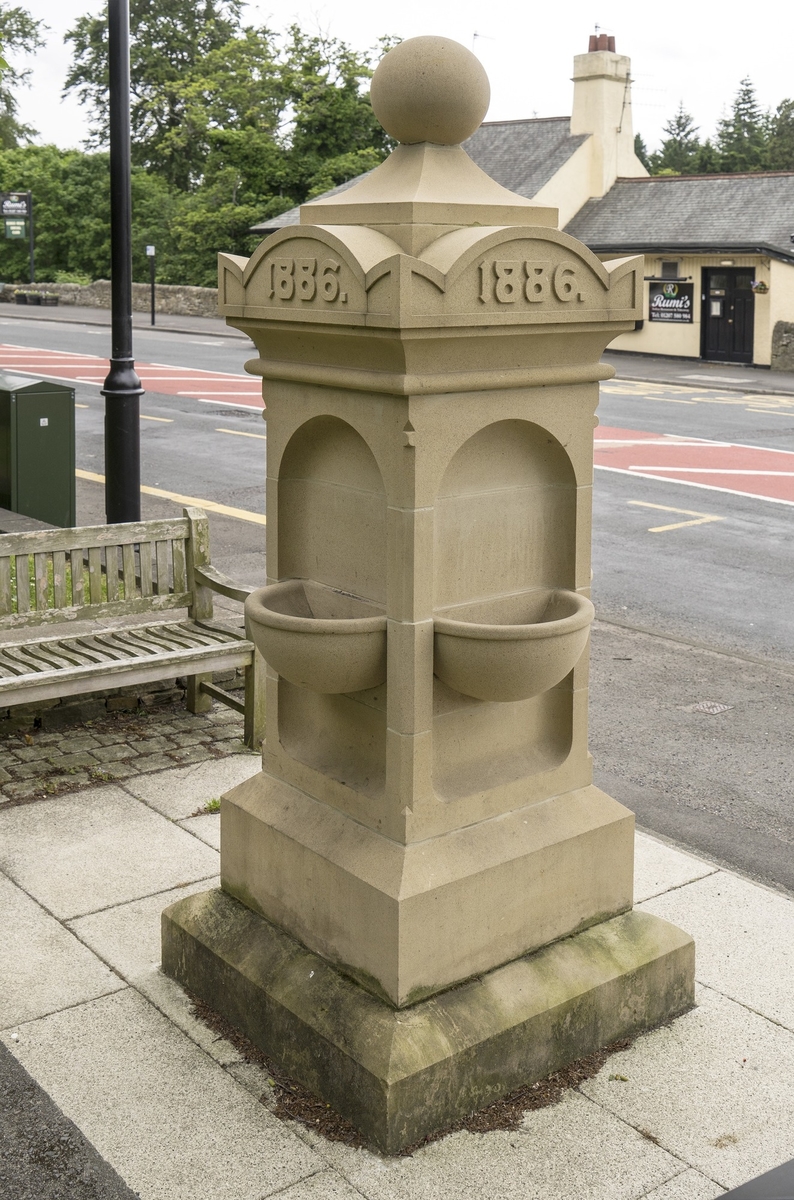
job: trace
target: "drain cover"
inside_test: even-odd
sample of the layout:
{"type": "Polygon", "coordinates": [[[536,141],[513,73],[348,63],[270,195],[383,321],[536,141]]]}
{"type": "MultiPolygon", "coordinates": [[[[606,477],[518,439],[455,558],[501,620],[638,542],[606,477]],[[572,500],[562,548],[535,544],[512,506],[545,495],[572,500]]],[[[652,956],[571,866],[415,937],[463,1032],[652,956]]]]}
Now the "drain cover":
{"type": "Polygon", "coordinates": [[[701,713],[711,715],[717,715],[730,710],[733,706],[713,701],[701,701],[691,707],[689,711],[696,713],[701,713]]]}

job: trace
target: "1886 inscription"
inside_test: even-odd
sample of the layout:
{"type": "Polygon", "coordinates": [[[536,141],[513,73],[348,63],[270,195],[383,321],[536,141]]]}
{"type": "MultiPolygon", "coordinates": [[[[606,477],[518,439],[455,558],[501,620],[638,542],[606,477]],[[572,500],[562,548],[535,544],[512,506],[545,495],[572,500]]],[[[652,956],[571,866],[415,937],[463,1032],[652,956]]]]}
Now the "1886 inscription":
{"type": "Polygon", "coordinates": [[[524,300],[530,303],[542,303],[553,296],[562,302],[581,301],[585,300],[574,266],[568,263],[553,264],[547,261],[517,260],[496,260],[490,262],[484,261],[479,264],[481,280],[480,300],[484,303],[494,300],[501,304],[512,304],[524,300]]]}
{"type": "Polygon", "coordinates": [[[348,299],[347,292],[341,290],[339,273],[341,264],[331,257],[319,262],[316,258],[274,258],[269,261],[269,298],[287,301],[295,299],[302,301],[311,301],[316,297],[330,304],[335,302],[346,303],[348,299]]]}

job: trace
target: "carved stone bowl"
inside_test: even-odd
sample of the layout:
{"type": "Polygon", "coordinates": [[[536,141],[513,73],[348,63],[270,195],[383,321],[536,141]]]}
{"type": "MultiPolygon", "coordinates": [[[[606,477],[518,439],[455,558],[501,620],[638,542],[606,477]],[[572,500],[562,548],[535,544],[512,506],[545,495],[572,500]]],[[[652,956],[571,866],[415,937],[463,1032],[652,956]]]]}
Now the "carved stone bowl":
{"type": "Polygon", "coordinates": [[[246,624],[251,638],[270,667],[291,683],[323,693],[344,693],[360,691],[383,684],[386,677],[386,616],[376,605],[346,593],[311,581],[293,579],[255,590],[245,602],[246,624]]]}
{"type": "Polygon", "coordinates": [[[539,589],[466,609],[449,609],[456,616],[436,615],[434,622],[434,674],[454,690],[478,699],[505,702],[526,699],[540,694],[560,683],[576,664],[586,645],[594,610],[590,599],[575,592],[563,589],[539,589]]]}

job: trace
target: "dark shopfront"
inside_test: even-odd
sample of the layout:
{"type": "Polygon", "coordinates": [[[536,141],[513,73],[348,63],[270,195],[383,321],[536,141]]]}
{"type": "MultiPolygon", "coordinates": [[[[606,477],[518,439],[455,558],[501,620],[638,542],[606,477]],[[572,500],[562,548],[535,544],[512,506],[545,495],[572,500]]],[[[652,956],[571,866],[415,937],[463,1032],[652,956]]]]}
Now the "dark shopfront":
{"type": "Polygon", "coordinates": [[[755,298],[753,288],[755,276],[753,268],[720,267],[702,269],[702,284],[701,355],[708,360],[742,363],[753,363],[754,312],[755,298]]]}

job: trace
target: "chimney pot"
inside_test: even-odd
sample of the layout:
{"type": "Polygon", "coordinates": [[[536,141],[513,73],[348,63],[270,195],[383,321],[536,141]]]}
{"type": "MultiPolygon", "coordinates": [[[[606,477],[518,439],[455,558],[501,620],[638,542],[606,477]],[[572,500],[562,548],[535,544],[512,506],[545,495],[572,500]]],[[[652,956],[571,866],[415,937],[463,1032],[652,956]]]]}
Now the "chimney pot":
{"type": "Polygon", "coordinates": [[[598,40],[597,35],[593,34],[594,35],[590,35],[589,40],[588,52],[595,52],[598,48],[597,42],[598,40]]]}
{"type": "Polygon", "coordinates": [[[607,49],[611,52],[615,52],[615,36],[609,36],[607,40],[607,49]]]}

